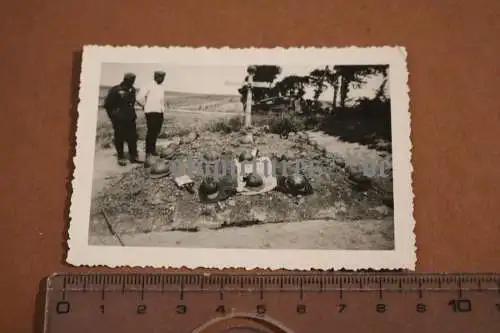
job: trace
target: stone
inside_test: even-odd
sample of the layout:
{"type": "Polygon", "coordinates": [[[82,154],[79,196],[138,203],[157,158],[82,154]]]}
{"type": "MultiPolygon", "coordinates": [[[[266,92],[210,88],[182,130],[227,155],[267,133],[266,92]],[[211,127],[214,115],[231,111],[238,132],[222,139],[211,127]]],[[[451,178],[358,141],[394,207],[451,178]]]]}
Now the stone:
{"type": "Polygon", "coordinates": [[[174,150],[176,149],[171,148],[171,146],[168,147],[163,149],[159,149],[159,154],[161,158],[169,159],[173,158],[174,155],[176,151],[174,150]]]}
{"type": "Polygon", "coordinates": [[[217,160],[217,156],[214,152],[210,151],[208,152],[206,152],[203,156],[206,161],[213,161],[217,160]]]}
{"type": "Polygon", "coordinates": [[[220,211],[224,211],[226,207],[225,203],[221,202],[217,202],[217,204],[216,205],[218,210],[220,211]]]}
{"type": "Polygon", "coordinates": [[[338,166],[342,168],[344,168],[346,165],[345,160],[341,157],[338,156],[334,158],[334,163],[338,166]]]}
{"type": "Polygon", "coordinates": [[[255,221],[261,222],[265,222],[267,218],[267,214],[263,211],[260,211],[256,209],[252,208],[249,213],[251,219],[255,221]]]}
{"type": "Polygon", "coordinates": [[[187,137],[190,141],[191,142],[195,140],[199,137],[199,134],[196,132],[190,132],[187,136],[187,137]]]}
{"type": "Polygon", "coordinates": [[[308,139],[308,143],[312,146],[316,148],[320,145],[318,143],[317,140],[312,139],[308,139]]]}
{"type": "Polygon", "coordinates": [[[252,133],[248,133],[246,134],[242,137],[240,139],[240,143],[245,144],[250,144],[254,142],[252,133]]]}
{"type": "Polygon", "coordinates": [[[287,152],[283,154],[282,153],[281,160],[289,161],[292,161],[296,159],[296,154],[290,151],[287,152]]]}
{"type": "Polygon", "coordinates": [[[163,197],[162,193],[159,192],[150,198],[148,198],[148,203],[152,205],[160,205],[164,203],[165,203],[164,197],[163,197]]]}
{"type": "Polygon", "coordinates": [[[375,211],[380,214],[386,216],[384,215],[389,215],[391,211],[390,208],[384,205],[382,206],[378,206],[371,209],[374,211],[375,211]]]}

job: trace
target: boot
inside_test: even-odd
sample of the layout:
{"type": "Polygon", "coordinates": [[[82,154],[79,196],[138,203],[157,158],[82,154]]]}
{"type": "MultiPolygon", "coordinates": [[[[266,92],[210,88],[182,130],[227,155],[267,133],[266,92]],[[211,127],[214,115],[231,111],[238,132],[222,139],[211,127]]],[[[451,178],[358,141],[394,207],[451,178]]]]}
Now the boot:
{"type": "Polygon", "coordinates": [[[126,166],[127,164],[127,160],[125,158],[121,157],[122,158],[118,158],[118,164],[121,166],[126,166]]]}
{"type": "Polygon", "coordinates": [[[144,167],[148,168],[149,167],[153,164],[154,164],[155,160],[154,162],[154,156],[151,154],[147,154],[145,159],[144,166],[144,167]]]}
{"type": "Polygon", "coordinates": [[[124,155],[124,153],[121,153],[121,152],[117,154],[117,161],[120,166],[123,166],[127,165],[127,161],[124,155]]]}
{"type": "Polygon", "coordinates": [[[144,162],[142,160],[141,162],[138,158],[137,154],[134,154],[130,156],[130,162],[133,164],[139,164],[144,162]]]}

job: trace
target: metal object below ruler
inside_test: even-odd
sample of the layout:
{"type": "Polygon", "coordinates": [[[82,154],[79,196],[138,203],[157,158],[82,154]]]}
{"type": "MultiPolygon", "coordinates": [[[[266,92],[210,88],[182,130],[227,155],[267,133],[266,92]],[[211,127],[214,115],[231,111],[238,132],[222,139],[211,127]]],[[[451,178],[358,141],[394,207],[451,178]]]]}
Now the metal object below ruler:
{"type": "Polygon", "coordinates": [[[385,332],[500,333],[500,274],[411,274],[357,273],[349,274],[327,273],[281,273],[249,274],[89,274],[75,275],[57,274],[50,277],[47,283],[44,328],[44,333],[88,332],[99,333],[120,332],[124,333],[149,332],[179,333],[204,332],[291,332],[298,333],[349,332],[364,333],[385,332]]]}

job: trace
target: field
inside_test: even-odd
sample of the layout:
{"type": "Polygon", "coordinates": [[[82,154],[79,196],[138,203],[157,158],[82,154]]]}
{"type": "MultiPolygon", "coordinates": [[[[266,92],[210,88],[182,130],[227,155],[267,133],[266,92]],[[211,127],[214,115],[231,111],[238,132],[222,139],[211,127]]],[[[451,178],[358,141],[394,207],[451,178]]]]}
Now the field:
{"type": "MultiPolygon", "coordinates": [[[[316,161],[323,171],[319,176],[308,175],[314,190],[312,196],[294,197],[274,191],[257,196],[248,197],[236,196],[223,203],[210,205],[199,203],[196,197],[175,187],[169,178],[154,179],[148,178],[148,171],[141,166],[117,167],[112,144],[112,130],[104,111],[99,111],[97,130],[90,233],[90,243],[116,245],[120,241],[128,245],[203,247],[262,248],[382,249],[393,249],[392,175],[390,142],[363,124],[363,131],[353,129],[361,121],[351,118],[331,120],[319,114],[287,117],[291,135],[286,139],[281,139],[278,133],[283,125],[279,116],[256,113],[253,117],[253,143],[242,142],[242,109],[238,96],[214,96],[173,93],[168,95],[168,110],[159,145],[167,147],[173,142],[178,144],[175,153],[177,157],[192,155],[200,157],[210,153],[216,156],[235,156],[254,147],[258,147],[262,155],[316,161]],[[387,165],[386,175],[376,174],[369,177],[360,174],[360,165],[387,165]]],[[[139,111],[137,123],[141,151],[146,131],[143,113],[139,111]]],[[[194,178],[197,183],[202,179],[194,178]]]]}

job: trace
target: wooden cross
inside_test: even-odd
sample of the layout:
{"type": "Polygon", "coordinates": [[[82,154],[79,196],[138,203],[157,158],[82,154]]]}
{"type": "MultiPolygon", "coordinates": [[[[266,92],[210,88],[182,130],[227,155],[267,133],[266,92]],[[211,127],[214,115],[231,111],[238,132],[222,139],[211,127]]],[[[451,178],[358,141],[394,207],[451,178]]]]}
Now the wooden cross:
{"type": "Polygon", "coordinates": [[[244,117],[244,127],[246,128],[250,127],[252,123],[251,120],[252,101],[252,97],[253,79],[254,74],[249,72],[248,78],[247,85],[248,88],[246,93],[247,93],[246,106],[244,117]]]}
{"type": "MultiPolygon", "coordinates": [[[[252,107],[253,97],[252,88],[256,87],[267,88],[271,88],[271,83],[267,82],[255,82],[253,81],[255,73],[255,69],[250,66],[247,71],[248,75],[245,85],[247,88],[246,102],[244,112],[244,127],[250,127],[252,123],[251,119],[252,111],[252,107]]],[[[240,83],[226,82],[226,84],[233,85],[239,84],[240,83]]]]}

